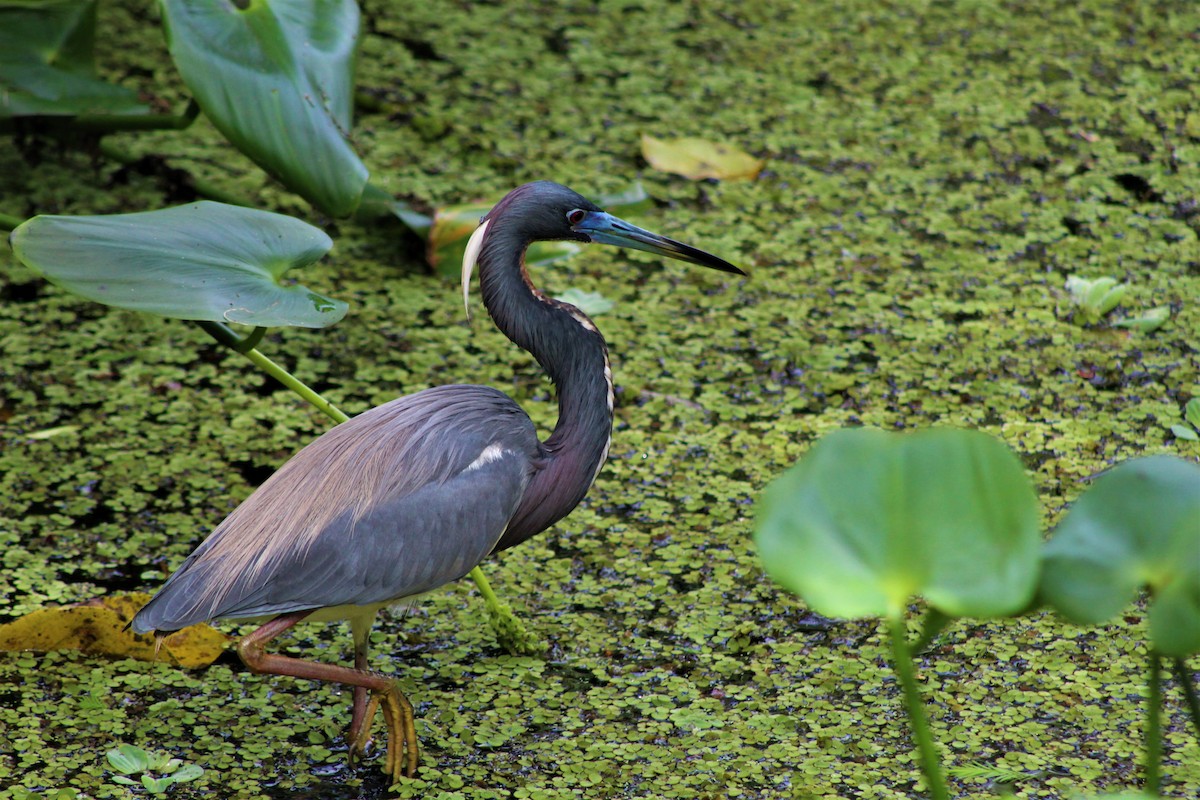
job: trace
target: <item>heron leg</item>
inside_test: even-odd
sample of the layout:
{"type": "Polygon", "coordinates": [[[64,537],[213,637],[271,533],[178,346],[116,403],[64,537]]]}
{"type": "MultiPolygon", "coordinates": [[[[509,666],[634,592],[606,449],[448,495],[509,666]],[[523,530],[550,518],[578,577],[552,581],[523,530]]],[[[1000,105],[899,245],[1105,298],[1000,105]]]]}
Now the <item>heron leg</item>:
{"type": "MultiPolygon", "coordinates": [[[[347,734],[350,750],[350,757],[353,762],[363,755],[370,741],[370,723],[375,713],[367,714],[368,690],[363,686],[353,686],[352,720],[347,734]]],[[[368,671],[368,657],[370,633],[377,612],[371,611],[367,615],[350,618],[354,645],[354,665],[357,670],[368,671]]]]}
{"type": "Polygon", "coordinates": [[[278,616],[239,640],[237,647],[240,658],[253,673],[291,676],[312,680],[338,682],[370,693],[358,731],[354,732],[357,738],[351,745],[352,750],[365,746],[368,723],[377,708],[382,708],[388,737],[385,771],[394,782],[404,777],[413,777],[418,766],[419,754],[413,709],[394,680],[366,670],[316,662],[265,652],[265,645],[309,615],[310,610],[278,616]]]}

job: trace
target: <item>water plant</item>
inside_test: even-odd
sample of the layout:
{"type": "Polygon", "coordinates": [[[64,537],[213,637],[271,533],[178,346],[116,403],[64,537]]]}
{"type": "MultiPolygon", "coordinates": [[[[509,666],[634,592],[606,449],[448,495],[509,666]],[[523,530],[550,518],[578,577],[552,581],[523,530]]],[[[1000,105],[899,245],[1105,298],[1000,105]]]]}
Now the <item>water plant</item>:
{"type": "Polygon", "coordinates": [[[84,131],[97,135],[117,130],[188,127],[202,110],[224,136],[263,169],[327,214],[346,217],[359,207],[367,186],[368,172],[351,143],[354,66],[360,32],[358,7],[354,1],[283,0],[270,3],[230,3],[219,0],[159,0],[170,55],[194,98],[181,116],[154,115],[133,91],[98,80],[93,59],[97,0],[79,0],[69,3],[22,4],[0,10],[0,48],[7,54],[0,62],[0,131],[16,127],[56,134],[84,131]]]}
{"type": "Polygon", "coordinates": [[[977,432],[936,429],[905,436],[863,429],[837,431],[819,441],[800,462],[773,482],[764,495],[755,535],[766,571],[780,584],[803,597],[819,613],[848,617],[883,616],[891,641],[892,657],[926,783],[934,800],[950,797],[918,691],[905,620],[910,597],[920,595],[929,608],[920,642],[925,644],[952,617],[1014,616],[1033,608],[1035,596],[1079,624],[1098,624],[1119,612],[1142,588],[1151,596],[1145,772],[1146,790],[1157,794],[1161,781],[1161,665],[1169,657],[1199,733],[1200,708],[1183,659],[1200,648],[1200,466],[1167,455],[1133,460],[1106,473],[1073,507],[1052,539],[1040,548],[1035,496],[1017,458],[999,441],[977,432]]]}
{"type": "Polygon", "coordinates": [[[1083,324],[1093,324],[1099,322],[1102,318],[1119,305],[1128,290],[1128,286],[1110,277],[1103,277],[1092,279],[1070,276],[1066,282],[1066,287],[1076,311],[1079,322],[1083,324]]]}
{"type": "Polygon", "coordinates": [[[798,464],[775,481],[764,494],[755,536],[765,568],[778,583],[801,596],[820,614],[845,617],[882,616],[891,642],[891,662],[899,680],[925,780],[935,800],[946,800],[949,795],[917,684],[906,623],[908,607],[914,595],[922,595],[931,610],[926,616],[926,636],[955,616],[993,617],[1015,613],[1028,606],[1035,593],[1038,544],[1036,497],[1017,459],[1000,443],[982,433],[936,429],[906,437],[869,429],[846,429],[822,438],[798,464]]]}
{"type": "Polygon", "coordinates": [[[148,751],[134,745],[123,743],[107,752],[106,757],[111,767],[120,774],[112,776],[112,782],[127,786],[143,786],[150,794],[164,794],[172,785],[196,780],[204,774],[203,768],[194,764],[185,764],[182,760],[165,754],[148,751]]]}

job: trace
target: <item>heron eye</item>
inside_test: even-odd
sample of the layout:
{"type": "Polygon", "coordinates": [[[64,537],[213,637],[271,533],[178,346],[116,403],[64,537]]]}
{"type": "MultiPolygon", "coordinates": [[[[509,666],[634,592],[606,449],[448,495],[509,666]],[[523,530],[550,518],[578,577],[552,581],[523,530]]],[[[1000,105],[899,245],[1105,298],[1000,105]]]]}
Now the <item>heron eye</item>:
{"type": "Polygon", "coordinates": [[[586,211],[579,209],[574,209],[566,213],[567,222],[573,226],[582,222],[586,215],[586,211]]]}

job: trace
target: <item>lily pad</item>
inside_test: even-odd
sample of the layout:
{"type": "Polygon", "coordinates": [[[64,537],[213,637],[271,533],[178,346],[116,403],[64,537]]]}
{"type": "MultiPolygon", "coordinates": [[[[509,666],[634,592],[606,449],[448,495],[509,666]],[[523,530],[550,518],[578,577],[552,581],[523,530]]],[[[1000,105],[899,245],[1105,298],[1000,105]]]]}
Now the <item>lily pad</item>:
{"type": "Polygon", "coordinates": [[[1146,589],[1152,597],[1149,613],[1150,639],[1161,653],[1181,657],[1200,651],[1200,466],[1171,456],[1154,456],[1127,461],[1104,474],[1072,507],[1044,549],[1045,560],[1040,589],[1042,598],[1072,622],[1094,625],[1108,620],[1133,601],[1139,590],[1146,589]]]}
{"type": "Polygon", "coordinates": [[[761,171],[765,162],[743,151],[724,144],[693,137],[672,139],[658,139],[644,134],[641,138],[642,155],[655,170],[681,175],[694,180],[710,178],[717,179],[755,179],[761,171]]]}
{"type": "Polygon", "coordinates": [[[347,138],[352,124],[354,63],[359,31],[359,11],[353,0],[250,0],[240,4],[227,0],[161,0],[170,54],[205,115],[236,146],[275,178],[322,210],[335,216],[346,216],[358,207],[369,174],[347,138]]]}
{"type": "Polygon", "coordinates": [[[229,322],[266,327],[286,325],[317,328],[334,324],[345,315],[348,305],[299,285],[281,285],[280,280],[287,270],[314,262],[333,246],[324,231],[285,215],[206,201],[163,210],[131,214],[90,216],[38,216],[20,225],[9,237],[15,254],[26,265],[75,294],[111,306],[181,319],[229,322]]]}
{"type": "Polygon", "coordinates": [[[0,2],[0,121],[13,117],[34,116],[72,116],[84,114],[137,115],[151,112],[132,90],[105,82],[97,77],[94,60],[94,39],[97,3],[93,0],[33,0],[29,2],[0,2]]]}
{"type": "Polygon", "coordinates": [[[999,441],[980,432],[940,429],[905,435],[865,429],[847,429],[825,436],[793,467],[769,485],[760,507],[755,537],[766,571],[780,584],[803,597],[819,613],[841,617],[901,616],[913,595],[923,596],[931,606],[950,616],[986,617],[1016,613],[1029,604],[1036,586],[1039,539],[1036,496],[1018,458],[999,441]]]}

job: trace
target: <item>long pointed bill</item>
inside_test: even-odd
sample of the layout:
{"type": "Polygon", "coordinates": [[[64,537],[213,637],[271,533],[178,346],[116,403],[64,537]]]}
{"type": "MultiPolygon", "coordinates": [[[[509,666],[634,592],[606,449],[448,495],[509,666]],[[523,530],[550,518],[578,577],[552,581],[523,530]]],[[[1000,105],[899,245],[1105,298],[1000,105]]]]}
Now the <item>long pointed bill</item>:
{"type": "Polygon", "coordinates": [[[588,212],[580,222],[572,226],[572,230],[586,235],[594,242],[637,249],[676,259],[725,272],[744,275],[743,270],[724,260],[711,254],[677,241],[640,228],[605,212],[588,212]]]}

